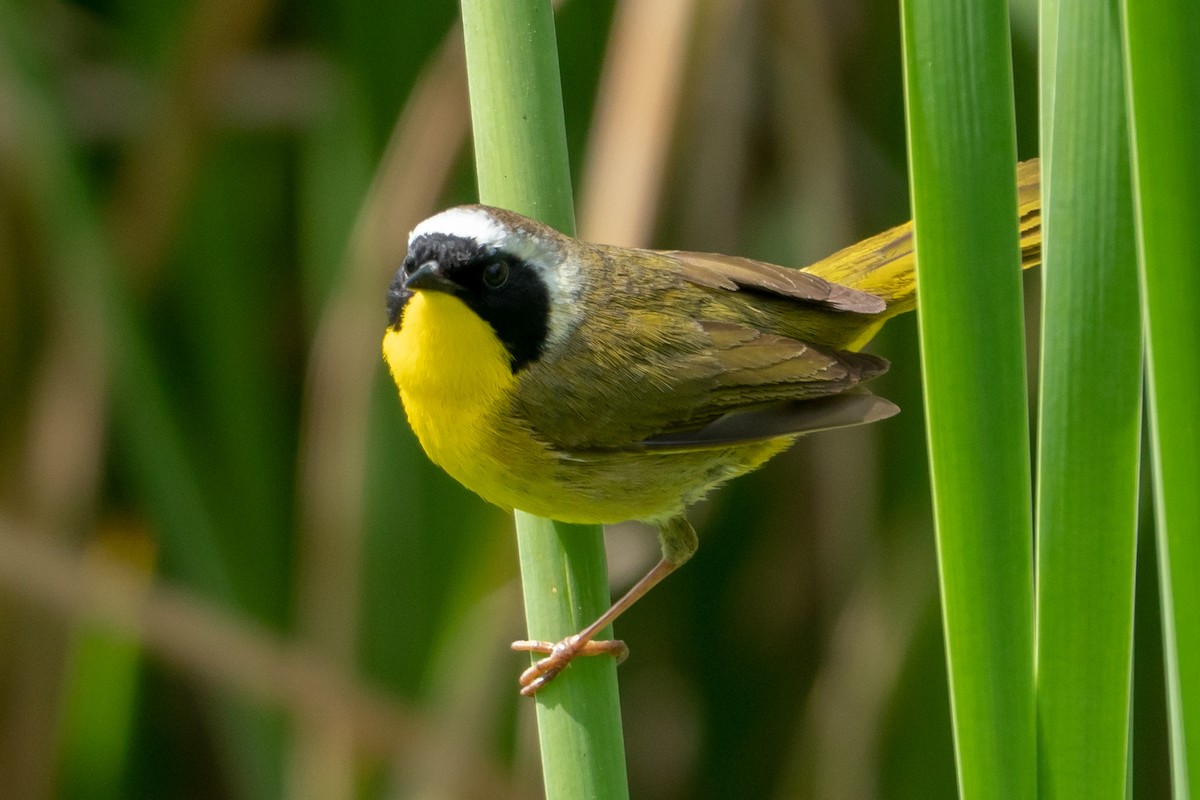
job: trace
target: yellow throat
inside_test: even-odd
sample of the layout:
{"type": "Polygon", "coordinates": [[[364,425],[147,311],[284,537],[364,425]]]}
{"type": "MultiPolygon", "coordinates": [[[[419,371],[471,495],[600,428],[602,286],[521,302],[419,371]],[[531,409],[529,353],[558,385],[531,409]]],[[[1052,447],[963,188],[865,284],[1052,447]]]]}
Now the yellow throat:
{"type": "Polygon", "coordinates": [[[496,426],[507,412],[508,398],[517,382],[510,368],[510,356],[489,325],[467,307],[462,301],[445,293],[417,291],[407,304],[398,330],[388,329],[383,340],[383,353],[399,391],[412,429],[431,459],[468,488],[497,503],[488,463],[496,426]]]}

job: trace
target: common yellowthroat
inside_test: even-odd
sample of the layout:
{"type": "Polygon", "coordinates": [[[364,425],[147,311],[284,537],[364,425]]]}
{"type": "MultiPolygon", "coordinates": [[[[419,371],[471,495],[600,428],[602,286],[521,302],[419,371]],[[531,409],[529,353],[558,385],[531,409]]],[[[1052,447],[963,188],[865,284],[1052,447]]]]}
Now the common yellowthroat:
{"type": "MultiPolygon", "coordinates": [[[[859,351],[889,318],[915,306],[911,223],[888,230],[799,271],[743,258],[679,251],[654,251],[584,243],[510,211],[476,205],[451,208],[421,222],[411,233],[407,255],[389,285],[383,351],[413,429],[429,457],[465,486],[497,505],[567,522],[591,524],[637,519],[657,526],[663,553],[659,563],[592,625],[558,643],[516,642],[513,648],[547,654],[521,675],[522,694],[532,695],[579,654],[625,653],[621,642],[592,642],[594,636],[696,551],[697,538],[683,511],[717,485],[758,467],[808,432],[868,423],[894,415],[899,409],[861,386],[889,368],[885,359],[859,351]]],[[[1028,267],[1040,258],[1040,214],[1037,161],[1018,165],[1023,260],[1028,267]]]]}

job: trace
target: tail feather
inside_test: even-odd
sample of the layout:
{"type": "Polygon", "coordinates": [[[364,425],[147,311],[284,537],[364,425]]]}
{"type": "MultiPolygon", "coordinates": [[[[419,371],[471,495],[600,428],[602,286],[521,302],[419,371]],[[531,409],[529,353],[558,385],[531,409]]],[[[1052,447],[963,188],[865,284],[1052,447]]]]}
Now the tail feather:
{"type": "Polygon", "coordinates": [[[1022,268],[1027,269],[1040,265],[1042,237],[1041,214],[1040,159],[1032,159],[1018,164],[1018,207],[1020,226],[1020,240],[1022,255],[1022,268]]]}
{"type": "MultiPolygon", "coordinates": [[[[851,349],[857,349],[871,339],[885,320],[913,309],[916,303],[912,224],[908,222],[859,242],[805,268],[805,270],[833,282],[882,297],[888,306],[880,317],[876,318],[851,349]]],[[[1039,159],[1034,159],[1017,164],[1018,206],[1022,268],[1026,269],[1038,265],[1041,259],[1041,208],[1039,159]]]]}

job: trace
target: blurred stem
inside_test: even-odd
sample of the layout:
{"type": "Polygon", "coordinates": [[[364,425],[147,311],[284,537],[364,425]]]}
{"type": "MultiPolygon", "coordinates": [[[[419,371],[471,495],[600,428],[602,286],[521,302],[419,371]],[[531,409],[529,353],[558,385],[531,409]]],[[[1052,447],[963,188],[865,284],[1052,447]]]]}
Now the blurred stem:
{"type": "MultiPolygon", "coordinates": [[[[573,210],[553,16],[549,0],[461,0],[480,200],[536,218],[566,233],[574,234],[573,210]]],[[[538,693],[536,703],[546,797],[550,799],[579,797],[606,798],[628,795],[615,666],[610,658],[580,658],[569,670],[538,693]]],[[[517,512],[516,523],[529,637],[553,642],[579,630],[604,611],[609,602],[601,527],[564,525],[517,512]]]]}
{"type": "MultiPolygon", "coordinates": [[[[148,335],[137,314],[98,215],[90,188],[67,136],[64,112],[40,78],[44,69],[18,6],[0,3],[0,116],[9,126],[0,140],[0,165],[17,164],[15,185],[26,191],[40,232],[46,243],[49,278],[74,324],[97,346],[112,377],[114,441],[129,466],[129,478],[145,498],[146,510],[162,534],[164,560],[172,563],[189,584],[230,607],[245,607],[241,601],[248,588],[235,585],[211,516],[184,448],[182,429],[170,405],[148,335]]],[[[221,741],[230,743],[225,751],[238,788],[247,796],[270,798],[278,795],[275,767],[278,732],[266,713],[242,704],[230,702],[215,705],[221,741]]]]}

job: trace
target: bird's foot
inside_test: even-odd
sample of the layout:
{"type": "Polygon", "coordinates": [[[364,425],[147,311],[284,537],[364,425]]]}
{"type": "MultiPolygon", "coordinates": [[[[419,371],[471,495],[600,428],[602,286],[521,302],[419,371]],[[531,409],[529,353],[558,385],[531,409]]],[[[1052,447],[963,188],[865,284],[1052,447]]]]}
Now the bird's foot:
{"type": "Polygon", "coordinates": [[[520,693],[524,696],[530,697],[552,680],[577,656],[610,655],[614,657],[619,665],[628,655],[628,648],[623,641],[617,640],[591,641],[583,639],[577,634],[568,637],[556,643],[541,641],[521,640],[513,642],[512,649],[518,651],[543,653],[547,656],[537,661],[522,673],[519,680],[521,685],[520,693]]]}

